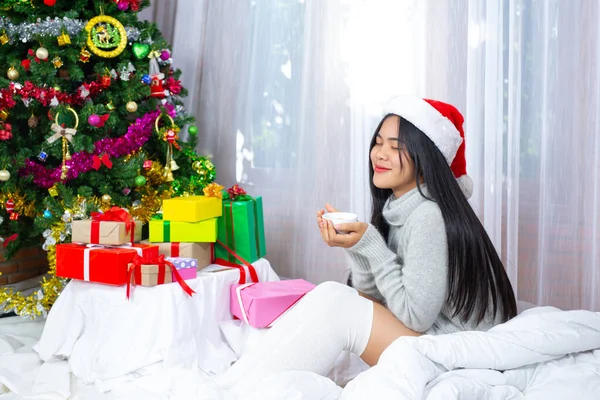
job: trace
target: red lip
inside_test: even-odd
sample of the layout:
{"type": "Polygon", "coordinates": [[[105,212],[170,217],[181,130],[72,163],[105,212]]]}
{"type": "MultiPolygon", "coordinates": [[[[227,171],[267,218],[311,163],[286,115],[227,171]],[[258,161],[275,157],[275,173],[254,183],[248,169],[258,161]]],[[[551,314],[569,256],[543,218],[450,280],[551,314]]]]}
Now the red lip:
{"type": "Polygon", "coordinates": [[[390,171],[392,169],[382,167],[380,166],[375,166],[374,171],[377,173],[382,173],[390,171]]]}

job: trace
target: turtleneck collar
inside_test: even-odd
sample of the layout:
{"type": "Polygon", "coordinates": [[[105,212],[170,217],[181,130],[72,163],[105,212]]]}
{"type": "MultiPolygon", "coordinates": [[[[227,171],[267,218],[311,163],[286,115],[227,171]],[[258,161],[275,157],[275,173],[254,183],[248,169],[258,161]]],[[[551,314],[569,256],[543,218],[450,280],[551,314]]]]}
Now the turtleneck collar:
{"type": "MultiPolygon", "coordinates": [[[[392,195],[385,204],[383,210],[383,215],[388,224],[395,226],[400,226],[404,225],[409,215],[422,203],[428,200],[420,193],[418,188],[414,188],[397,199],[392,195]]],[[[426,196],[428,193],[425,184],[421,184],[421,190],[426,196]]]]}

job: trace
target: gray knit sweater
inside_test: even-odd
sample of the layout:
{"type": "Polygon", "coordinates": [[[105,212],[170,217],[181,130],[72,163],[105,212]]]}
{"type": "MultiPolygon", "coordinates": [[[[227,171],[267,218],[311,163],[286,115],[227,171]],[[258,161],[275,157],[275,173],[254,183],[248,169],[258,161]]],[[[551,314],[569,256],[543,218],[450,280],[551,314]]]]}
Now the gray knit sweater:
{"type": "MultiPolygon", "coordinates": [[[[361,240],[347,252],[353,260],[352,273],[353,286],[358,290],[376,299],[387,307],[406,326],[414,331],[430,334],[440,334],[471,330],[486,330],[501,322],[499,312],[495,320],[490,313],[479,325],[472,321],[462,322],[459,317],[452,317],[452,311],[446,301],[448,288],[448,249],[444,221],[438,205],[422,196],[416,188],[397,199],[389,199],[384,208],[383,215],[390,227],[388,244],[374,226],[370,225],[361,240]]],[[[422,189],[426,194],[426,188],[422,185],[422,189]]]]}

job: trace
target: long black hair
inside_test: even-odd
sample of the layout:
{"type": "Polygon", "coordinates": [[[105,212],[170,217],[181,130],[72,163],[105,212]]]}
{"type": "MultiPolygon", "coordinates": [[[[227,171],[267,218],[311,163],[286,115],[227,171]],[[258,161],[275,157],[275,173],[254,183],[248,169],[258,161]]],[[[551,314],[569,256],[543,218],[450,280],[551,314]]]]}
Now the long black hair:
{"type": "MultiPolygon", "coordinates": [[[[500,312],[503,322],[515,316],[517,312],[515,295],[501,260],[483,226],[470,205],[442,154],[433,142],[422,132],[407,120],[400,118],[398,136],[400,152],[405,150],[414,163],[415,179],[419,192],[425,197],[437,203],[442,213],[446,231],[448,250],[448,291],[447,300],[452,307],[454,316],[459,316],[464,322],[474,316],[477,323],[482,321],[491,306],[494,317],[500,312]],[[421,181],[426,185],[426,194],[422,191],[421,181]]],[[[371,224],[375,226],[387,241],[389,233],[389,226],[383,216],[383,207],[392,194],[392,189],[381,189],[374,186],[373,181],[374,169],[369,161],[370,190],[372,197],[372,211],[371,224]]],[[[375,145],[377,136],[385,120],[395,114],[388,114],[379,124],[370,145],[370,152],[375,145]]]]}

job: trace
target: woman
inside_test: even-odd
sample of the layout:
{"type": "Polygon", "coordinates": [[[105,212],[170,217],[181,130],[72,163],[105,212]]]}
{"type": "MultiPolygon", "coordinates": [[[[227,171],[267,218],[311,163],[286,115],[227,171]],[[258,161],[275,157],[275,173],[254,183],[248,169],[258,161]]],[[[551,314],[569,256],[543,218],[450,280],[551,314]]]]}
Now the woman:
{"type": "MultiPolygon", "coordinates": [[[[467,201],[473,186],[466,173],[463,116],[451,105],[437,101],[403,97],[392,101],[371,142],[369,167],[373,210],[370,224],[359,222],[333,226],[331,222],[322,218],[324,211],[316,213],[323,240],[329,245],[346,248],[352,260],[352,282],[355,289],[333,282],[321,284],[307,295],[266,333],[261,344],[244,355],[218,382],[224,386],[246,386],[276,372],[292,370],[306,370],[324,374],[330,370],[341,351],[348,350],[357,354],[370,365],[376,364],[382,352],[398,337],[449,333],[467,330],[485,330],[516,316],[516,300],[504,267],[483,227],[467,201]]],[[[336,211],[327,204],[327,212],[336,211]]]]}

